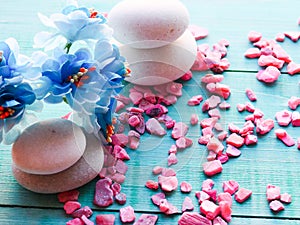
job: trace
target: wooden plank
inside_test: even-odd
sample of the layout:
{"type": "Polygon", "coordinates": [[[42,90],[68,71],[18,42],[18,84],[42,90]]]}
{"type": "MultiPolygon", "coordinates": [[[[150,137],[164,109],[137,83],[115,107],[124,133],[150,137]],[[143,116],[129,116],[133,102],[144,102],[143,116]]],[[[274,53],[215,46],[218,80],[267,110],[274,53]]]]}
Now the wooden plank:
{"type": "MultiPolygon", "coordinates": [[[[43,209],[21,208],[1,208],[0,215],[0,223],[4,224],[23,225],[24,223],[32,225],[38,225],[42,224],[51,225],[64,224],[68,221],[72,219],[72,217],[65,215],[64,211],[56,209],[43,209]]],[[[294,220],[285,220],[281,219],[275,220],[276,219],[254,218],[244,218],[234,217],[230,223],[232,225],[255,225],[259,224],[270,225],[299,225],[300,221],[294,220]]],[[[167,217],[161,214],[153,214],[158,216],[158,220],[156,225],[171,225],[177,224],[178,219],[179,215],[172,216],[167,217]]],[[[115,225],[119,225],[123,224],[120,220],[118,212],[100,211],[94,211],[92,216],[90,218],[91,221],[95,222],[97,215],[104,214],[112,214],[116,216],[115,225]]],[[[143,212],[135,212],[136,221],[143,212]]]]}

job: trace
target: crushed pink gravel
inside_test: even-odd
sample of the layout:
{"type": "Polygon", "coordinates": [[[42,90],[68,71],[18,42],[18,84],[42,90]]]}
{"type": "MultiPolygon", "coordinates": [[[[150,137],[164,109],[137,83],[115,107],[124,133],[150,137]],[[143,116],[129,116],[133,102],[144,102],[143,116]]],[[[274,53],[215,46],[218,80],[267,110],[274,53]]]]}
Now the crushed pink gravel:
{"type": "Polygon", "coordinates": [[[269,184],[268,186],[267,184],[266,196],[268,201],[276,200],[280,199],[280,187],[278,186],[269,184]]]}
{"type": "Polygon", "coordinates": [[[134,221],[135,219],[135,215],[134,210],[132,206],[127,206],[125,207],[120,209],[120,218],[123,223],[129,223],[134,221]]]}
{"type": "Polygon", "coordinates": [[[281,211],[285,209],[284,205],[279,201],[278,200],[274,200],[270,202],[269,205],[270,209],[275,212],[277,212],[281,211]]]}
{"type": "Polygon", "coordinates": [[[284,203],[288,204],[292,202],[292,196],[291,195],[287,193],[284,193],[280,195],[280,201],[284,203]]]}
{"type": "Polygon", "coordinates": [[[110,186],[112,183],[110,179],[106,178],[105,178],[97,181],[95,190],[94,199],[93,203],[98,206],[101,207],[106,207],[112,204],[113,204],[113,191],[112,191],[110,186]]]}
{"type": "Polygon", "coordinates": [[[209,200],[206,200],[201,203],[200,208],[201,213],[203,213],[206,217],[207,219],[212,220],[218,216],[220,212],[220,206],[216,205],[216,204],[209,200]]]}
{"type": "Polygon", "coordinates": [[[180,217],[178,221],[178,225],[212,225],[212,224],[211,220],[210,220],[196,212],[184,212],[180,217]]]}
{"type": "Polygon", "coordinates": [[[192,190],[192,185],[189,183],[185,181],[182,181],[180,184],[180,188],[181,192],[186,193],[190,193],[192,190]]]}
{"type": "Polygon", "coordinates": [[[262,34],[260,32],[254,31],[250,31],[248,34],[248,40],[251,42],[255,42],[259,41],[262,37],[262,34]]]}
{"type": "Polygon", "coordinates": [[[199,204],[201,204],[203,201],[208,200],[210,199],[210,195],[209,195],[204,191],[199,191],[195,192],[195,195],[197,199],[199,204]]]}
{"type": "Polygon", "coordinates": [[[294,110],[298,109],[297,108],[300,104],[300,98],[295,96],[291,96],[289,100],[288,101],[288,105],[290,109],[294,110]]]}
{"type": "Polygon", "coordinates": [[[209,176],[213,176],[217,174],[222,172],[223,169],[222,166],[221,162],[218,160],[214,160],[212,161],[204,162],[202,166],[203,166],[203,170],[206,175],[209,176]]]}
{"type": "Polygon", "coordinates": [[[194,206],[193,202],[191,198],[187,196],[187,198],[186,196],[182,204],[182,212],[189,211],[190,211],[194,210],[194,206]]]}
{"type": "Polygon", "coordinates": [[[79,202],[75,201],[67,201],[67,203],[66,201],[64,205],[64,209],[66,213],[67,214],[72,214],[75,210],[80,209],[81,205],[79,202]]]}
{"type": "Polygon", "coordinates": [[[219,201],[220,213],[221,215],[223,219],[224,219],[228,222],[230,222],[232,218],[231,216],[232,214],[232,210],[230,204],[226,201],[221,201],[220,203],[219,201]]]}
{"type": "Polygon", "coordinates": [[[83,216],[81,215],[85,215],[88,218],[92,216],[93,212],[89,206],[85,206],[81,208],[76,210],[71,214],[73,218],[79,218],[83,216]]]}
{"type": "Polygon", "coordinates": [[[79,192],[78,190],[72,190],[70,191],[62,192],[57,195],[59,202],[64,203],[68,201],[77,201],[80,193],[79,192]]]}
{"type": "Polygon", "coordinates": [[[156,215],[146,214],[142,214],[138,219],[133,225],[155,225],[158,219],[158,216],[156,215]]]}
{"type": "Polygon", "coordinates": [[[296,144],[295,143],[295,142],[291,136],[283,129],[276,129],[275,132],[276,137],[283,142],[286,146],[290,147],[296,144]]]}
{"type": "Polygon", "coordinates": [[[176,176],[168,176],[168,177],[161,175],[159,175],[158,178],[158,182],[160,186],[163,191],[170,192],[176,190],[178,186],[178,180],[176,176]]]}
{"type": "Polygon", "coordinates": [[[80,218],[76,218],[71,220],[70,220],[66,222],[66,225],[85,225],[85,224],[80,218]]]}
{"type": "Polygon", "coordinates": [[[252,191],[248,189],[243,188],[239,188],[239,189],[235,194],[235,200],[240,203],[244,202],[245,201],[252,195],[252,191]]]}
{"type": "Polygon", "coordinates": [[[231,133],[233,134],[230,134],[228,138],[226,139],[226,143],[235,147],[238,148],[242,146],[243,146],[244,142],[244,138],[239,135],[235,133],[231,133]]]}
{"type": "Polygon", "coordinates": [[[291,119],[292,113],[290,111],[286,110],[281,110],[283,111],[276,112],[275,117],[277,121],[280,126],[288,126],[290,123],[292,119],[292,117],[291,119]]]}
{"type": "Polygon", "coordinates": [[[278,80],[278,79],[281,74],[282,73],[278,70],[279,69],[271,65],[266,68],[267,69],[261,70],[256,74],[256,78],[260,81],[267,83],[273,83],[278,80]]]}
{"type": "Polygon", "coordinates": [[[231,196],[232,195],[238,191],[239,187],[239,185],[237,181],[233,180],[227,180],[229,181],[224,181],[222,187],[224,192],[228,192],[231,196]]]}
{"type": "Polygon", "coordinates": [[[102,215],[97,215],[96,218],[96,225],[114,225],[115,221],[115,216],[112,214],[100,214],[102,215]]]}

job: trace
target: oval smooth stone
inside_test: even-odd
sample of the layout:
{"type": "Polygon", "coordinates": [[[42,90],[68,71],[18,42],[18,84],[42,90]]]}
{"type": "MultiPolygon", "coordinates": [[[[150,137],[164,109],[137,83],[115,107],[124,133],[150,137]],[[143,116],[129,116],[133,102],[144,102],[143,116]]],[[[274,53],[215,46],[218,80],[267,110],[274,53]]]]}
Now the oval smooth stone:
{"type": "Polygon", "coordinates": [[[144,1],[136,0],[125,0],[114,6],[108,16],[108,25],[114,29],[114,38],[123,44],[130,45],[130,47],[139,48],[154,48],[166,45],[178,39],[185,31],[188,27],[189,23],[189,13],[185,6],[179,0],[142,0],[144,1]]]}
{"type": "Polygon", "coordinates": [[[16,167],[28,173],[37,174],[51,174],[59,172],[68,168],[78,161],[83,154],[86,146],[86,139],[83,132],[79,126],[68,120],[57,118],[53,119],[50,119],[38,122],[26,128],[12,146],[12,159],[16,167]]]}
{"type": "Polygon", "coordinates": [[[39,175],[27,173],[17,168],[13,163],[12,168],[13,174],[18,183],[25,188],[34,192],[47,194],[52,193],[57,193],[75,189],[79,187],[84,185],[92,180],[97,177],[102,168],[104,160],[104,154],[103,150],[104,148],[102,144],[94,135],[90,134],[86,134],[87,144],[86,149],[83,155],[74,165],[67,169],[58,173],[49,175],[39,175]]]}
{"type": "Polygon", "coordinates": [[[195,40],[190,31],[187,30],[179,39],[172,43],[162,47],[150,49],[140,49],[132,48],[126,45],[120,46],[120,50],[121,54],[126,58],[128,63],[131,70],[131,76],[127,77],[126,80],[132,83],[139,85],[158,85],[170,82],[175,80],[179,78],[187,72],[192,66],[196,58],[197,50],[197,45],[195,40]]]}

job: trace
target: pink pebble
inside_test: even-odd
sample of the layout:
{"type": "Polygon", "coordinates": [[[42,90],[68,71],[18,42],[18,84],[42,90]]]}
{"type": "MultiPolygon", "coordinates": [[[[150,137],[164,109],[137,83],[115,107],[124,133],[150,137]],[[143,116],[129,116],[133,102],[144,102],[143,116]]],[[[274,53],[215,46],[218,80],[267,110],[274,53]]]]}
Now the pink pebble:
{"type": "Polygon", "coordinates": [[[130,117],[129,116],[128,123],[129,125],[133,127],[135,127],[140,124],[140,120],[138,116],[134,115],[130,117]]]}
{"type": "Polygon", "coordinates": [[[140,135],[139,133],[133,130],[130,130],[128,133],[128,147],[131,149],[137,149],[139,145],[140,135]]]}
{"type": "Polygon", "coordinates": [[[82,215],[80,219],[84,222],[85,225],[94,225],[94,222],[93,222],[84,215],[82,215]]]}
{"type": "Polygon", "coordinates": [[[281,110],[283,111],[276,112],[275,117],[277,121],[280,126],[288,126],[290,123],[292,119],[292,117],[291,119],[292,113],[287,110],[281,110]]]}
{"type": "Polygon", "coordinates": [[[209,69],[209,67],[205,61],[205,57],[202,52],[201,53],[198,49],[197,54],[197,55],[194,63],[191,68],[192,71],[205,71],[209,69]]]}
{"type": "Polygon", "coordinates": [[[185,123],[181,122],[176,122],[173,128],[172,133],[172,138],[177,139],[181,138],[179,137],[183,137],[187,134],[188,130],[188,126],[185,123]]]}
{"type": "Polygon", "coordinates": [[[177,152],[177,146],[173,144],[173,146],[172,144],[168,152],[169,154],[173,153],[176,154],[177,152]]]}
{"type": "Polygon", "coordinates": [[[222,132],[217,135],[217,136],[220,141],[224,141],[227,137],[228,136],[228,132],[226,131],[222,131],[222,132]]]}
{"type": "Polygon", "coordinates": [[[161,125],[158,121],[158,120],[154,118],[150,118],[146,123],[146,129],[150,134],[158,136],[162,136],[166,135],[166,131],[161,125]]]}
{"type": "Polygon", "coordinates": [[[161,199],[161,202],[159,206],[161,212],[162,212],[167,215],[170,215],[178,213],[180,211],[176,208],[178,207],[176,207],[169,202],[168,203],[167,199],[163,199],[162,201],[161,199]]]}
{"type": "Polygon", "coordinates": [[[228,126],[228,130],[233,133],[239,133],[240,132],[240,128],[234,124],[233,123],[229,123],[228,126]]]}
{"type": "Polygon", "coordinates": [[[192,139],[185,137],[180,137],[180,138],[176,140],[175,145],[176,143],[177,148],[182,149],[188,148],[188,147],[192,146],[193,142],[192,139]]]}
{"type": "Polygon", "coordinates": [[[130,92],[129,97],[134,105],[138,105],[141,101],[143,98],[143,94],[139,92],[135,91],[134,92],[130,92]]]}
{"type": "Polygon", "coordinates": [[[248,145],[256,144],[258,141],[258,139],[256,135],[250,134],[248,135],[246,135],[244,139],[244,140],[245,145],[249,146],[248,145]]]}
{"type": "Polygon", "coordinates": [[[125,104],[123,102],[119,101],[117,101],[117,103],[115,111],[117,114],[121,109],[125,108],[125,104]]]}
{"type": "Polygon", "coordinates": [[[285,38],[285,37],[284,33],[278,33],[275,38],[275,40],[279,42],[283,42],[285,38]]]}
{"type": "Polygon", "coordinates": [[[231,105],[227,102],[224,101],[220,103],[219,106],[220,109],[225,110],[230,109],[231,105]]]}
{"type": "Polygon", "coordinates": [[[231,195],[233,195],[237,190],[238,192],[239,186],[238,182],[237,182],[234,180],[227,180],[229,181],[224,181],[222,187],[223,187],[223,191],[226,192],[227,192],[231,195]]]}
{"type": "Polygon", "coordinates": [[[146,180],[145,186],[150,189],[155,190],[156,190],[160,187],[159,186],[158,182],[156,182],[152,180],[148,180],[147,182],[146,180]]]}
{"type": "Polygon", "coordinates": [[[231,44],[230,43],[227,39],[221,39],[221,41],[220,39],[218,43],[224,45],[226,47],[227,47],[231,44]]]}
{"type": "Polygon", "coordinates": [[[227,145],[226,152],[226,154],[230,157],[237,157],[241,155],[241,151],[235,147],[231,145],[227,145]]]}
{"type": "Polygon", "coordinates": [[[180,79],[184,81],[188,81],[188,80],[192,79],[193,75],[191,71],[189,71],[185,73],[180,79]]]}
{"type": "Polygon", "coordinates": [[[299,40],[300,36],[300,32],[296,31],[291,31],[289,32],[284,32],[284,35],[293,41],[296,42],[299,40]]]}
{"type": "Polygon", "coordinates": [[[221,118],[221,116],[220,112],[217,108],[213,108],[215,109],[212,109],[208,111],[208,115],[211,117],[221,118]]]}
{"type": "Polygon", "coordinates": [[[155,225],[158,219],[158,216],[156,215],[146,214],[142,214],[139,218],[133,225],[155,225]]]}
{"type": "Polygon", "coordinates": [[[167,177],[162,175],[159,175],[158,180],[158,182],[162,190],[165,191],[170,192],[177,189],[178,185],[178,181],[176,176],[171,176],[167,177]]]}
{"type": "Polygon", "coordinates": [[[153,203],[154,204],[158,206],[160,205],[161,201],[162,200],[166,198],[164,197],[166,197],[164,193],[160,192],[162,193],[158,193],[151,196],[151,199],[153,203]]]}
{"type": "Polygon", "coordinates": [[[79,202],[75,201],[67,201],[67,203],[66,201],[64,205],[64,209],[66,213],[67,214],[72,214],[73,212],[81,207],[81,204],[79,202]]]}
{"type": "Polygon", "coordinates": [[[291,136],[289,135],[288,134],[285,130],[281,129],[276,129],[275,132],[276,137],[280,140],[287,146],[289,147],[295,145],[295,142],[291,136]]]}
{"type": "Polygon", "coordinates": [[[135,219],[135,215],[134,210],[131,206],[127,206],[125,207],[120,209],[120,218],[123,223],[129,223],[134,221],[135,219]]]}
{"type": "Polygon", "coordinates": [[[247,102],[245,104],[245,110],[251,113],[252,113],[255,111],[255,107],[251,104],[253,103],[247,102]]]}
{"type": "Polygon", "coordinates": [[[222,75],[207,74],[201,78],[201,82],[206,83],[215,83],[222,82],[224,78],[224,76],[222,75]]]}
{"type": "Polygon", "coordinates": [[[176,176],[176,173],[174,169],[170,168],[163,168],[161,174],[164,176],[168,177],[172,176],[176,176]]]}
{"type": "Polygon", "coordinates": [[[182,204],[182,212],[188,211],[192,211],[194,209],[194,205],[191,198],[187,196],[187,198],[186,196],[182,204]]]}
{"type": "Polygon", "coordinates": [[[226,201],[221,201],[220,203],[219,201],[220,213],[222,217],[223,218],[228,222],[230,222],[232,218],[232,216],[231,218],[232,212],[231,205],[226,201]]]}
{"type": "Polygon", "coordinates": [[[193,96],[189,99],[187,104],[190,106],[195,106],[200,104],[203,99],[204,98],[200,95],[195,95],[197,96],[193,96]]]}
{"type": "Polygon", "coordinates": [[[269,205],[270,209],[275,212],[278,212],[284,210],[284,206],[281,202],[277,200],[274,200],[270,202],[269,205]]]}
{"type": "Polygon", "coordinates": [[[252,90],[248,88],[247,87],[246,91],[245,91],[247,96],[250,101],[256,101],[257,99],[256,95],[253,90],[252,90]]]}
{"type": "Polygon", "coordinates": [[[203,169],[204,173],[208,176],[213,176],[217,174],[222,172],[222,165],[220,161],[218,160],[215,160],[211,161],[203,163],[203,169]]]}
{"type": "Polygon", "coordinates": [[[217,159],[223,164],[227,162],[228,162],[229,158],[227,154],[223,154],[223,153],[219,155],[218,154],[217,159]]]}
{"type": "Polygon", "coordinates": [[[262,37],[262,34],[256,31],[250,31],[248,34],[248,38],[250,42],[255,42],[259,41],[262,37]]]}
{"type": "Polygon", "coordinates": [[[125,193],[118,193],[115,197],[115,199],[118,204],[123,205],[126,203],[127,198],[125,193]]]}
{"type": "Polygon", "coordinates": [[[157,175],[161,173],[163,169],[163,167],[157,166],[156,166],[152,169],[152,173],[155,175],[157,175]]]}
{"type": "Polygon", "coordinates": [[[260,81],[267,83],[273,83],[278,80],[278,79],[281,74],[277,67],[272,66],[268,66],[265,70],[261,70],[256,74],[256,78],[260,81]]]}
{"type": "Polygon", "coordinates": [[[271,119],[268,119],[264,120],[257,120],[256,125],[256,132],[259,134],[263,135],[271,131],[274,127],[274,121],[271,119]]]}
{"type": "Polygon", "coordinates": [[[243,112],[245,109],[245,104],[243,104],[239,103],[238,105],[237,103],[237,109],[239,112],[243,112]]]}
{"type": "Polygon", "coordinates": [[[290,194],[286,193],[284,193],[280,195],[280,200],[281,202],[286,203],[288,204],[292,202],[292,198],[290,194]]]}
{"type": "Polygon", "coordinates": [[[294,63],[296,62],[291,61],[287,66],[287,70],[288,74],[293,75],[299,73],[300,73],[300,64],[294,63]]]}
{"type": "MultiPolygon", "coordinates": [[[[80,218],[76,218],[71,220],[70,220],[65,224],[68,225],[85,225],[85,224],[80,218]]],[[[108,224],[106,225],[111,225],[109,224],[108,224]]]]}
{"type": "Polygon", "coordinates": [[[180,185],[180,188],[181,192],[186,193],[190,193],[192,191],[192,187],[191,184],[185,181],[182,181],[180,185]]]}
{"type": "Polygon", "coordinates": [[[259,58],[261,56],[261,52],[259,48],[249,48],[244,54],[245,57],[253,59],[251,58],[259,58]]]}
{"type": "Polygon", "coordinates": [[[204,136],[200,136],[198,140],[198,143],[202,145],[207,145],[211,137],[211,135],[206,135],[204,136]]]}
{"type": "Polygon", "coordinates": [[[192,114],[190,118],[190,124],[193,126],[198,124],[199,120],[198,115],[196,114],[192,114]]]}
{"type": "Polygon", "coordinates": [[[289,100],[288,101],[288,105],[290,109],[294,110],[298,109],[297,108],[300,104],[300,98],[295,96],[291,96],[289,100]]]}
{"type": "Polygon", "coordinates": [[[228,225],[226,221],[224,221],[222,217],[219,216],[217,217],[213,220],[213,225],[228,225]]]}
{"type": "Polygon", "coordinates": [[[233,146],[237,148],[241,147],[244,143],[244,138],[237,134],[236,133],[232,133],[232,135],[231,133],[227,139],[226,138],[226,143],[233,146]]]}
{"type": "Polygon", "coordinates": [[[209,151],[212,151],[216,153],[217,154],[223,151],[224,147],[222,143],[215,137],[214,137],[210,138],[210,139],[206,146],[209,151]]]}
{"type": "Polygon", "coordinates": [[[167,160],[168,162],[168,166],[174,165],[178,163],[178,161],[177,157],[175,153],[171,153],[171,155],[170,153],[167,160]]]}
{"type": "Polygon", "coordinates": [[[131,104],[129,103],[131,102],[130,98],[127,97],[123,95],[118,94],[120,95],[115,96],[116,99],[121,102],[125,105],[131,104]]]}
{"type": "Polygon", "coordinates": [[[221,192],[223,193],[219,193],[217,196],[217,202],[225,201],[228,202],[228,203],[231,208],[232,202],[232,196],[227,192],[221,192]]]}
{"type": "Polygon", "coordinates": [[[211,118],[206,118],[200,121],[200,125],[202,128],[209,127],[213,128],[214,127],[218,120],[218,118],[213,117],[211,118]]]}
{"type": "Polygon", "coordinates": [[[79,191],[77,190],[70,190],[72,191],[68,191],[62,192],[57,195],[59,202],[64,203],[68,201],[77,201],[79,196],[79,191]]]}
{"type": "Polygon", "coordinates": [[[273,185],[269,185],[271,184],[267,185],[266,196],[268,201],[271,201],[280,199],[280,187],[273,185]]]}
{"type": "Polygon", "coordinates": [[[292,126],[297,127],[299,127],[300,125],[300,113],[297,111],[293,111],[292,114],[291,118],[292,126]]]}
{"type": "Polygon", "coordinates": [[[174,95],[169,95],[167,96],[161,100],[161,102],[168,106],[171,105],[175,104],[177,101],[177,97],[174,95]]]}
{"type": "Polygon", "coordinates": [[[210,110],[211,109],[217,107],[221,102],[221,98],[219,96],[213,95],[209,97],[206,101],[208,102],[210,110]]]}
{"type": "Polygon", "coordinates": [[[172,94],[176,96],[181,96],[182,94],[182,89],[183,85],[181,83],[171,82],[169,83],[167,83],[166,86],[166,91],[170,94],[172,94]]]}
{"type": "Polygon", "coordinates": [[[195,194],[196,198],[198,199],[198,203],[201,204],[203,201],[211,199],[210,198],[210,197],[206,192],[202,191],[197,191],[195,194]]]}
{"type": "Polygon", "coordinates": [[[214,182],[212,179],[207,179],[203,181],[202,184],[201,188],[203,192],[204,191],[211,190],[214,186],[215,183],[214,182]]]}
{"type": "Polygon", "coordinates": [[[253,43],[253,46],[260,48],[263,48],[269,45],[269,41],[265,39],[261,39],[258,41],[253,43]]]}
{"type": "Polygon", "coordinates": [[[197,25],[192,25],[192,24],[188,26],[188,28],[191,32],[195,39],[195,40],[199,40],[204,38],[208,36],[208,32],[209,33],[207,29],[199,26],[197,25]]]}
{"type": "Polygon", "coordinates": [[[235,200],[240,203],[241,203],[245,201],[252,195],[252,191],[244,188],[240,188],[235,194],[235,200]]]}
{"type": "Polygon", "coordinates": [[[203,216],[197,212],[184,212],[180,217],[178,221],[178,225],[212,225],[212,222],[207,218],[203,216]]]}
{"type": "Polygon", "coordinates": [[[281,45],[277,44],[274,44],[273,47],[273,52],[272,54],[278,59],[282,60],[287,63],[290,63],[292,61],[290,57],[287,52],[283,49],[281,45]]]}
{"type": "Polygon", "coordinates": [[[114,156],[118,159],[125,160],[129,160],[130,158],[130,157],[126,151],[125,149],[118,145],[114,145],[113,150],[113,152],[114,156]]]}
{"type": "Polygon", "coordinates": [[[207,200],[206,200],[201,203],[200,208],[201,213],[203,213],[206,217],[207,219],[212,220],[218,216],[220,212],[220,207],[211,201],[207,200]]]}
{"type": "Polygon", "coordinates": [[[207,161],[212,161],[216,159],[217,155],[214,151],[208,151],[208,154],[206,158],[207,158],[207,161]]]}

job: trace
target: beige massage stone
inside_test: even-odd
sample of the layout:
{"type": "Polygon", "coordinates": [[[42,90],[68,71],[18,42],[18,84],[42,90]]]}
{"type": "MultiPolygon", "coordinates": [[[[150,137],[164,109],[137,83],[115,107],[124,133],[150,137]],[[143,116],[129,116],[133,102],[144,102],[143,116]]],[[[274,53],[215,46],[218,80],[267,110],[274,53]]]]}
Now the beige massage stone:
{"type": "Polygon", "coordinates": [[[182,36],[175,41],[167,45],[158,48],[146,49],[142,49],[132,48],[127,45],[120,45],[119,48],[121,53],[126,59],[128,63],[131,70],[131,76],[126,78],[126,80],[132,83],[139,85],[148,85],[146,86],[158,85],[170,82],[175,80],[179,78],[183,75],[190,70],[195,61],[197,52],[197,44],[194,37],[189,30],[186,30],[182,36]]]}
{"type": "Polygon", "coordinates": [[[57,193],[74,189],[84,185],[92,180],[97,177],[103,165],[104,159],[103,145],[101,143],[94,135],[90,134],[86,134],[87,144],[86,149],[82,157],[74,165],[67,169],[58,173],[49,175],[42,175],[30,174],[23,171],[18,168],[13,164],[12,167],[13,174],[18,183],[25,188],[34,192],[41,193],[57,193]]]}
{"type": "Polygon", "coordinates": [[[68,120],[57,118],[38,122],[25,129],[24,131],[15,142],[12,147],[12,159],[16,167],[25,172],[33,174],[55,174],[68,168],[78,161],[83,155],[86,145],[86,139],[84,134],[80,127],[68,120]]]}

